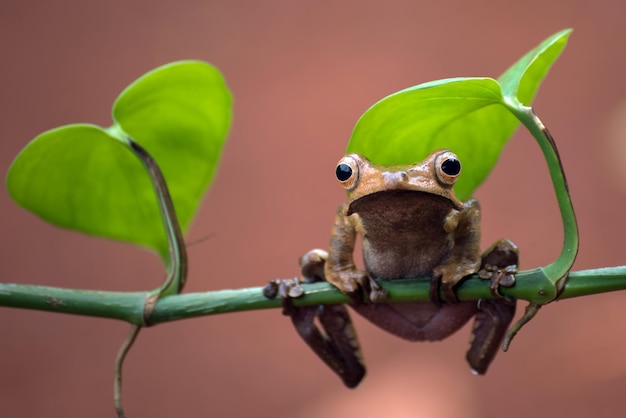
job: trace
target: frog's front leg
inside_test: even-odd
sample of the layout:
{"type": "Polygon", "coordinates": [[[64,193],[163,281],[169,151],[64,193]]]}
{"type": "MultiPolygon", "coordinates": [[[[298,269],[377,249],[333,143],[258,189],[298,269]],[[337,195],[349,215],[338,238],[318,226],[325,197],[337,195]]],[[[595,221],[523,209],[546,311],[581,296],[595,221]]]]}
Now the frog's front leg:
{"type": "Polygon", "coordinates": [[[356,268],[353,258],[359,219],[357,214],[347,215],[347,205],[340,206],[336,216],[331,235],[330,252],[325,267],[325,279],[353,299],[357,303],[364,301],[381,302],[387,299],[388,293],[379,286],[377,282],[365,272],[356,268]]]}
{"type": "MultiPolygon", "coordinates": [[[[365,370],[357,337],[349,315],[344,305],[324,305],[301,307],[294,307],[291,298],[301,296],[303,292],[298,279],[292,280],[276,280],[269,283],[263,290],[266,297],[273,298],[279,293],[283,304],[283,313],[290,317],[298,333],[312,350],[339,376],[347,387],[352,388],[358,385],[365,374],[365,370]],[[323,332],[315,324],[317,318],[323,332]]],[[[305,282],[324,281],[324,268],[328,253],[322,250],[311,250],[300,259],[301,272],[305,282]]]]}
{"type": "Polygon", "coordinates": [[[497,299],[479,301],[469,349],[466,358],[475,373],[484,374],[501,346],[504,336],[515,314],[515,300],[504,297],[498,292],[499,286],[512,287],[515,282],[514,274],[517,270],[519,259],[517,246],[509,240],[502,239],[498,241],[483,254],[479,276],[484,279],[491,279],[491,291],[497,299]]]}
{"type": "Polygon", "coordinates": [[[439,301],[439,285],[443,293],[444,300],[448,302],[458,302],[454,288],[463,278],[477,272],[481,266],[480,243],[480,208],[477,200],[471,199],[465,203],[461,211],[452,210],[444,222],[445,231],[451,233],[454,243],[451,254],[443,264],[434,268],[433,273],[433,280],[431,284],[430,299],[435,302],[439,301]]]}

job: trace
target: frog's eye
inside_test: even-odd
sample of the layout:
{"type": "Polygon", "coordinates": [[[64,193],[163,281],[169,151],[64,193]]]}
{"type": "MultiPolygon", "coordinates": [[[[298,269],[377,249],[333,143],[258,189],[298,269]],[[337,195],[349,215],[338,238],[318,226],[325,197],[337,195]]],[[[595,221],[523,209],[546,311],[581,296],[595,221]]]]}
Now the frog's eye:
{"type": "Polygon", "coordinates": [[[350,156],[346,156],[339,161],[337,165],[335,174],[340,183],[348,190],[354,187],[358,179],[359,173],[358,165],[355,159],[350,156]]]}
{"type": "Polygon", "coordinates": [[[453,153],[449,151],[445,151],[438,156],[435,161],[435,168],[437,177],[440,182],[445,185],[453,185],[459,176],[461,171],[461,164],[457,156],[453,153]]]}

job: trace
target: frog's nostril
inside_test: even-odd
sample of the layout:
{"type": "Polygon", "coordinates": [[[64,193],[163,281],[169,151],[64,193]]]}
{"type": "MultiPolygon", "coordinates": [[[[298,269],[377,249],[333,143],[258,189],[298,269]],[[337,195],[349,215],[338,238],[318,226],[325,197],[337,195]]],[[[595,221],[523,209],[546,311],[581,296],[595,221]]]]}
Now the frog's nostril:
{"type": "Polygon", "coordinates": [[[404,171],[400,171],[402,172],[384,172],[382,175],[385,182],[389,184],[394,183],[403,182],[407,182],[409,178],[408,174],[404,171]]]}

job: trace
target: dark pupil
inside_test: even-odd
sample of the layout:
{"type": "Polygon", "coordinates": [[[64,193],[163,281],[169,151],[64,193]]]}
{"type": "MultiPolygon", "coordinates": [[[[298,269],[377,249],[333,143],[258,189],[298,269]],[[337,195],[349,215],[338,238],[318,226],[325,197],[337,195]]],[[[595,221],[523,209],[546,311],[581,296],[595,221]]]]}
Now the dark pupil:
{"type": "Polygon", "coordinates": [[[459,174],[461,169],[461,166],[460,161],[454,158],[448,158],[442,163],[441,168],[444,173],[450,176],[455,176],[459,174]]]}
{"type": "Polygon", "coordinates": [[[338,180],[343,182],[344,181],[348,180],[351,176],[352,174],[352,170],[350,166],[342,163],[337,166],[336,171],[336,176],[338,180]]]}

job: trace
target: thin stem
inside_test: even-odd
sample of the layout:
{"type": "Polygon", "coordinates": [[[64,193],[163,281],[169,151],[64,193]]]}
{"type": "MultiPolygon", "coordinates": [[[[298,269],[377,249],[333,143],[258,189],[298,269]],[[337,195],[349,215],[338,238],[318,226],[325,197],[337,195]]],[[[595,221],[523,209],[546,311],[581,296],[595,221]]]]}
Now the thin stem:
{"type": "MultiPolygon", "coordinates": [[[[139,325],[143,324],[143,302],[146,296],[146,292],[113,292],[69,289],[28,285],[0,284],[0,306],[13,307],[116,319],[139,325]]],[[[225,313],[281,307],[278,299],[268,300],[263,296],[261,287],[225,290],[165,296],[157,303],[151,317],[151,323],[155,324],[189,318],[225,313]]],[[[558,300],[620,290],[626,290],[626,266],[605,268],[572,272],[558,300]]],[[[379,281],[382,287],[390,293],[390,301],[403,301],[428,300],[429,279],[408,279],[391,281],[379,281]]],[[[502,293],[519,299],[536,300],[547,288],[541,269],[519,272],[514,288],[502,289],[502,293]]],[[[350,302],[348,298],[328,283],[304,284],[305,296],[293,301],[296,306],[342,303],[350,302]]],[[[491,299],[489,283],[473,276],[457,287],[457,294],[460,300],[491,299]]]]}
{"type": "Polygon", "coordinates": [[[119,418],[125,418],[125,414],[123,408],[121,396],[122,392],[122,373],[124,360],[130,349],[134,343],[142,327],[139,325],[133,325],[126,340],[121,347],[116,359],[115,366],[114,393],[114,404],[118,417],[119,418]]]}
{"type": "MultiPolygon", "coordinates": [[[[149,175],[155,191],[168,242],[168,275],[162,284],[156,292],[156,296],[153,303],[163,294],[179,293],[185,284],[187,272],[187,255],[183,235],[175,213],[175,208],[168,189],[166,181],[157,163],[147,151],[136,142],[129,137],[125,138],[132,152],[138,157],[145,167],[149,175]]],[[[150,312],[146,312],[146,320],[148,319],[150,312]]],[[[149,308],[153,308],[152,304],[149,308]]]]}
{"type": "Polygon", "coordinates": [[[168,257],[166,261],[168,273],[160,287],[144,295],[141,325],[135,322],[127,338],[120,349],[115,365],[114,388],[114,402],[119,418],[124,418],[124,414],[121,397],[123,361],[137,337],[142,326],[150,323],[152,314],[158,302],[163,295],[180,293],[185,283],[187,274],[187,255],[183,236],[166,181],[157,163],[147,151],[128,136],[125,139],[130,148],[147,170],[154,188],[168,243],[168,257]]]}
{"type": "Polygon", "coordinates": [[[556,286],[557,296],[563,288],[568,273],[576,259],[579,243],[578,229],[574,210],[569,193],[569,189],[557,147],[550,133],[531,107],[524,106],[515,99],[508,98],[505,102],[507,107],[526,127],[537,141],[543,153],[546,160],[558,203],[563,223],[564,235],[562,251],[556,261],[543,268],[547,277],[556,286]]]}

